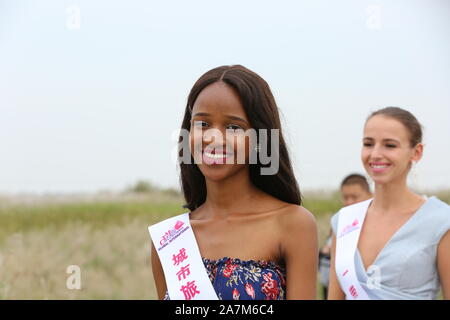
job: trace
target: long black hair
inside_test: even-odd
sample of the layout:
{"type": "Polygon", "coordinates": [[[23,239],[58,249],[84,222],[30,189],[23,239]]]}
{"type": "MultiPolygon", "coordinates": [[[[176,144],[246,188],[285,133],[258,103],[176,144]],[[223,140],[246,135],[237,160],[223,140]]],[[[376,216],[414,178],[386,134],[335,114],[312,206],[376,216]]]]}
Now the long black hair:
{"type": "MultiPolygon", "coordinates": [[[[217,67],[205,73],[196,81],[189,94],[181,128],[190,131],[190,126],[193,105],[201,91],[208,86],[216,82],[223,82],[235,89],[240,97],[245,112],[253,129],[267,129],[268,146],[267,150],[271,150],[271,129],[279,129],[279,155],[270,155],[279,157],[279,171],[273,175],[260,175],[260,169],[265,166],[261,164],[258,157],[257,164],[249,164],[250,180],[259,189],[283,201],[294,204],[301,205],[302,200],[300,191],[294,175],[286,145],[282,134],[278,108],[272,93],[266,81],[252,71],[240,65],[217,67]]],[[[182,189],[186,202],[185,207],[192,211],[205,202],[207,193],[205,179],[198,167],[191,158],[190,164],[180,161],[180,177],[182,189]]],[[[180,133],[179,143],[184,141],[180,133]]]]}

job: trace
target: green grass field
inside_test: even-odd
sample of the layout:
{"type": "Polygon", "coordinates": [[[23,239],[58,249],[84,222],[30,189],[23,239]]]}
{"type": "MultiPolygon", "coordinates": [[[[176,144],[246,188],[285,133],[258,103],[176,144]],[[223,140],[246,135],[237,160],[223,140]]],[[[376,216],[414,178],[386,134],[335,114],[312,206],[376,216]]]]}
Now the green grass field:
{"type": "MultiPolygon", "coordinates": [[[[6,197],[0,197],[0,299],[156,299],[156,291],[153,282],[150,261],[150,238],[146,227],[170,216],[184,212],[182,197],[172,192],[162,192],[156,191],[145,194],[128,194],[70,197],[32,197],[24,199],[13,199],[6,197]],[[65,272],[70,265],[78,265],[81,271],[81,290],[69,290],[66,286],[66,281],[70,275],[65,272]]],[[[340,207],[338,194],[311,194],[306,196],[303,205],[315,215],[318,223],[320,245],[324,242],[329,230],[329,219],[340,207]]],[[[450,192],[443,192],[437,195],[444,201],[450,202],[450,192]]],[[[322,297],[318,289],[318,298],[322,297]]]]}

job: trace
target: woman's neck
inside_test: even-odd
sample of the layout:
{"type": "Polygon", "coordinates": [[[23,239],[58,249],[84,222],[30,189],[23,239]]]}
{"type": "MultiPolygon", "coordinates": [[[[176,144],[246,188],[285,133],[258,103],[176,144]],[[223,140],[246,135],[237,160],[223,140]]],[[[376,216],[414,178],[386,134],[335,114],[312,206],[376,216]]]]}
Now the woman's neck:
{"type": "Polygon", "coordinates": [[[224,180],[216,181],[206,180],[207,196],[203,207],[212,213],[214,218],[226,218],[231,213],[237,213],[247,207],[249,203],[257,197],[262,192],[251,183],[248,169],[245,169],[232,176],[224,180]]]}
{"type": "Polygon", "coordinates": [[[423,200],[420,196],[412,192],[407,186],[406,179],[403,181],[395,181],[388,184],[376,184],[374,198],[371,207],[374,211],[388,213],[393,211],[396,212],[401,211],[406,208],[415,207],[421,204],[423,200]]]}

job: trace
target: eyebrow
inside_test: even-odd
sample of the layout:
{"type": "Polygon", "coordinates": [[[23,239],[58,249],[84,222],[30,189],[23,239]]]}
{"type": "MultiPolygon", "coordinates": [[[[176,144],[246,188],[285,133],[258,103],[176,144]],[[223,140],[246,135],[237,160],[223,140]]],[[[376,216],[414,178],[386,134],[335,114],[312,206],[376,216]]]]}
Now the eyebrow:
{"type": "MultiPolygon", "coordinates": [[[[240,121],[245,123],[248,124],[248,122],[244,119],[241,118],[237,116],[231,115],[226,115],[227,118],[234,120],[240,121]]],[[[194,113],[193,117],[198,116],[211,116],[211,114],[202,112],[200,112],[195,114],[194,113]]]]}
{"type": "MultiPolygon", "coordinates": [[[[393,139],[387,138],[389,139],[384,139],[381,141],[387,142],[391,141],[396,143],[400,143],[400,142],[394,139],[393,139]]],[[[374,140],[373,138],[369,137],[364,137],[363,140],[374,140]]]]}

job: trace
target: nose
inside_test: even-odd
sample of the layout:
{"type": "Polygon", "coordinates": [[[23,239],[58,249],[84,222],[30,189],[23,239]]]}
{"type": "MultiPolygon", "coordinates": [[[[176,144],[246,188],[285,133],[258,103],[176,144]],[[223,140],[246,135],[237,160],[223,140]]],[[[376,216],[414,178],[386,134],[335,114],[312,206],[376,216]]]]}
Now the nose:
{"type": "Polygon", "coordinates": [[[375,144],[372,149],[370,154],[370,158],[374,160],[377,160],[382,158],[382,153],[381,146],[379,144],[375,144]]]}
{"type": "Polygon", "coordinates": [[[203,145],[209,149],[225,149],[226,147],[226,142],[224,134],[220,129],[215,128],[211,128],[203,132],[203,145]]]}
{"type": "Polygon", "coordinates": [[[209,128],[203,132],[203,141],[209,143],[213,142],[218,143],[220,143],[222,140],[223,142],[223,136],[222,131],[216,128],[209,128]]]}

